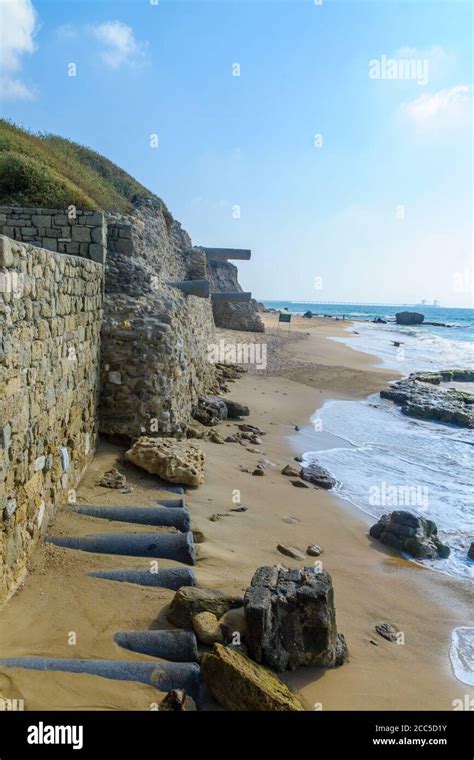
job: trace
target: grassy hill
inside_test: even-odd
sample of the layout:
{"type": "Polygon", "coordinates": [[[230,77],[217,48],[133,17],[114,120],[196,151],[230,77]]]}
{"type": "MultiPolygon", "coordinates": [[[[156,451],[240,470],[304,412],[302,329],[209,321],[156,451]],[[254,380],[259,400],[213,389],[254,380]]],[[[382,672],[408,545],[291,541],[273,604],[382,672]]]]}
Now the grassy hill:
{"type": "Polygon", "coordinates": [[[109,160],[88,148],[61,137],[50,134],[35,134],[0,118],[0,205],[16,205],[34,207],[65,208],[71,204],[85,210],[99,210],[123,212],[130,210],[134,201],[153,194],[109,160]]]}

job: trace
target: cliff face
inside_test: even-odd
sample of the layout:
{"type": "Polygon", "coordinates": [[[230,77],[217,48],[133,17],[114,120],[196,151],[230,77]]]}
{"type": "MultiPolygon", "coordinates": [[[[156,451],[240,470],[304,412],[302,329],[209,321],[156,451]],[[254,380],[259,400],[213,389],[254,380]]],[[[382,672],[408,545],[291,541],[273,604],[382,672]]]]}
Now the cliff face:
{"type": "Polygon", "coordinates": [[[183,432],[199,396],[214,386],[214,367],[208,361],[208,346],[213,340],[214,324],[210,300],[186,295],[166,284],[167,280],[199,279],[205,276],[205,254],[193,248],[189,237],[158,198],[150,198],[141,203],[133,214],[110,218],[108,226],[108,245],[106,266],[104,323],[102,333],[100,428],[102,432],[120,434],[131,437],[146,433],[175,435],[183,432]]]}
{"type": "MultiPolygon", "coordinates": [[[[264,326],[257,310],[257,302],[253,299],[248,303],[213,303],[213,313],[216,326],[231,329],[255,332],[264,332],[264,326]]],[[[238,281],[238,272],[237,267],[229,262],[208,260],[207,265],[207,277],[210,283],[210,292],[218,292],[233,291],[244,292],[238,281]]]]}

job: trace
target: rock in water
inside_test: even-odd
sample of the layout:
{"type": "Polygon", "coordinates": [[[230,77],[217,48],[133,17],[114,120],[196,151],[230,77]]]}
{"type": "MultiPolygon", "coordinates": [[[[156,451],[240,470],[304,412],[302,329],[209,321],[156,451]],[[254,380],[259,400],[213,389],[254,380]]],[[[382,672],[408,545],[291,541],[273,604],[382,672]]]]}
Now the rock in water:
{"type": "Polygon", "coordinates": [[[327,571],[316,572],[315,568],[294,569],[288,570],[279,566],[258,568],[245,595],[245,612],[247,629],[246,640],[250,656],[260,663],[265,663],[278,671],[293,670],[303,665],[316,665],[329,667],[340,666],[347,657],[347,648],[344,637],[337,632],[332,581],[327,571]]]}
{"type": "Polygon", "coordinates": [[[135,441],[132,447],[125,454],[125,458],[150,473],[156,475],[169,482],[195,486],[201,485],[204,480],[204,455],[198,445],[187,441],[179,441],[169,438],[157,438],[142,436],[135,441]]]}
{"type": "Polygon", "coordinates": [[[218,619],[213,613],[205,611],[195,615],[192,621],[194,631],[199,642],[206,645],[211,646],[215,643],[225,643],[218,619]]]}
{"type": "Polygon", "coordinates": [[[415,325],[423,323],[424,319],[424,315],[420,313],[404,311],[395,314],[396,322],[397,324],[406,325],[415,325]]]}
{"type": "Polygon", "coordinates": [[[382,516],[377,523],[370,528],[369,534],[383,543],[396,549],[405,552],[418,559],[428,559],[447,558],[450,553],[450,548],[440,542],[437,535],[437,526],[433,521],[417,516],[407,511],[399,510],[382,516]]]}
{"type": "Polygon", "coordinates": [[[217,396],[206,396],[200,398],[197,405],[193,411],[193,418],[206,426],[212,426],[227,418],[227,407],[223,399],[217,396]]]}
{"type": "Polygon", "coordinates": [[[393,383],[387,388],[380,392],[381,397],[392,401],[401,407],[402,413],[417,418],[453,424],[468,428],[474,428],[474,395],[454,388],[440,388],[430,379],[428,383],[413,378],[398,381],[393,383]]]}
{"type": "Polygon", "coordinates": [[[218,702],[226,709],[232,711],[300,711],[304,710],[303,706],[283,682],[267,669],[253,662],[247,657],[232,647],[225,647],[216,643],[212,653],[204,654],[201,661],[201,675],[204,682],[218,702]]]}
{"type": "Polygon", "coordinates": [[[314,462],[301,469],[301,476],[304,480],[309,482],[320,488],[328,490],[334,487],[337,481],[326,469],[314,462]]]}
{"type": "Polygon", "coordinates": [[[468,555],[467,553],[468,558],[474,560],[474,542],[472,542],[468,551],[468,555]]]}
{"type": "Polygon", "coordinates": [[[197,709],[196,705],[193,699],[187,695],[183,689],[176,689],[169,691],[160,704],[159,711],[196,711],[197,709]]]}
{"type": "Polygon", "coordinates": [[[238,402],[227,399],[223,399],[227,409],[227,417],[230,419],[237,419],[241,417],[248,416],[250,415],[250,411],[248,407],[238,402]]]}
{"type": "Polygon", "coordinates": [[[193,618],[201,612],[211,612],[219,619],[230,609],[243,606],[243,598],[230,596],[221,591],[188,586],[183,586],[175,593],[168,612],[168,620],[177,627],[184,628],[193,628],[193,618]]]}

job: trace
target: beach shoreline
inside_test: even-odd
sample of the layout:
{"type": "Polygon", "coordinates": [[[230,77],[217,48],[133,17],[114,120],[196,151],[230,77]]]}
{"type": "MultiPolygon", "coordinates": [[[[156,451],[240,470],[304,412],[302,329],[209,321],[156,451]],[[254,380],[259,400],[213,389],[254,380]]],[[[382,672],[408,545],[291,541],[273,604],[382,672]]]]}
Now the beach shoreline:
{"type": "MultiPolygon", "coordinates": [[[[448,658],[452,629],[469,624],[470,593],[468,584],[416,565],[369,538],[366,532],[373,519],[334,494],[312,488],[296,489],[280,470],[295,459],[291,440],[324,402],[333,399],[363,399],[400,375],[377,365],[377,358],[328,339],[343,334],[349,321],[293,317],[290,332],[271,315],[264,315],[268,331],[261,335],[216,329],[216,338],[229,342],[265,342],[267,346],[267,369],[250,371],[230,387],[229,397],[248,405],[251,413],[247,421],[267,431],[257,453],[237,444],[218,445],[206,440],[198,442],[206,456],[206,481],[199,489],[189,489],[186,499],[195,529],[203,532],[204,542],[198,545],[197,584],[241,595],[257,567],[280,563],[291,568],[311,564],[284,558],[276,549],[278,542],[302,549],[315,542],[324,549],[320,559],[333,578],[338,630],[345,635],[349,650],[349,662],[334,670],[307,667],[281,677],[296,692],[308,710],[451,710],[454,700],[474,695],[473,689],[455,678],[448,658]],[[405,634],[403,646],[384,640],[375,631],[375,624],[389,621],[405,634]],[[263,477],[252,477],[251,471],[262,457],[270,462],[263,477]],[[230,512],[236,490],[247,512],[230,512]]],[[[113,641],[114,631],[166,627],[166,609],[174,593],[168,590],[141,587],[88,578],[86,572],[113,567],[146,566],[146,560],[98,556],[40,544],[32,560],[30,572],[21,588],[3,609],[0,624],[3,657],[29,655],[148,659],[119,649],[113,641]],[[78,632],[73,656],[67,639],[70,631],[78,632]]],[[[93,676],[14,670],[0,671],[0,692],[8,697],[24,696],[26,709],[148,709],[157,692],[142,684],[113,682],[93,676]]],[[[150,505],[167,493],[157,493],[152,477],[123,463],[123,448],[103,441],[78,490],[78,503],[99,504],[150,505]],[[127,495],[97,487],[98,476],[115,464],[125,473],[134,491],[127,495]]],[[[118,532],[123,526],[89,518],[80,518],[64,508],[58,511],[48,533],[79,535],[97,530],[118,532]]],[[[227,421],[216,428],[225,436],[234,432],[237,424],[227,421]]]]}

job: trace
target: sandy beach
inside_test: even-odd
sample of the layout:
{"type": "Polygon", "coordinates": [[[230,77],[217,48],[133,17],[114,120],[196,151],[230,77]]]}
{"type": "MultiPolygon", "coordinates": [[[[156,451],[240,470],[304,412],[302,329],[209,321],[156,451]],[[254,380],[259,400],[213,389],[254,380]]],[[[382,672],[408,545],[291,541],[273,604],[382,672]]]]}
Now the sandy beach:
{"type": "MultiPolygon", "coordinates": [[[[250,406],[251,414],[247,421],[267,432],[257,453],[238,444],[198,441],[206,455],[206,481],[199,489],[189,489],[185,499],[192,515],[192,529],[202,531],[205,540],[198,545],[197,584],[242,595],[257,567],[281,563],[291,568],[305,565],[282,556],[276,549],[278,542],[304,549],[314,542],[324,548],[320,559],[333,578],[338,629],[346,636],[350,660],[339,669],[325,670],[310,667],[281,676],[309,710],[452,710],[452,700],[474,695],[474,691],[454,678],[449,661],[450,634],[455,626],[472,624],[472,591],[468,584],[414,564],[369,538],[367,531],[372,519],[335,496],[312,487],[296,489],[280,470],[305,450],[305,435],[299,440],[294,426],[302,428],[326,399],[359,399],[379,390],[397,374],[377,368],[377,359],[329,339],[352,327],[347,321],[293,318],[290,332],[283,324],[278,330],[274,313],[265,315],[267,333],[260,335],[216,330],[216,338],[235,342],[266,341],[268,351],[266,371],[253,368],[230,387],[230,397],[250,406]],[[393,644],[377,635],[374,625],[388,621],[405,633],[405,645],[393,644]],[[264,477],[253,477],[250,472],[262,456],[270,462],[264,477]],[[230,513],[236,488],[247,511],[230,513]],[[208,518],[218,512],[221,516],[214,522],[208,518]]],[[[165,612],[174,592],[87,577],[88,572],[99,569],[148,566],[148,561],[65,550],[42,543],[35,551],[25,583],[3,609],[0,618],[2,657],[24,656],[85,657],[131,660],[148,659],[120,649],[113,641],[115,631],[170,627],[165,612]]],[[[9,698],[24,698],[26,709],[64,709],[151,710],[161,696],[151,687],[90,676],[0,668],[0,693],[9,698]]],[[[78,504],[152,505],[171,494],[157,490],[154,478],[123,461],[123,447],[103,441],[77,492],[78,504]],[[125,473],[133,491],[129,495],[96,486],[96,481],[111,465],[125,473]]],[[[51,535],[117,532],[131,526],[78,516],[64,508],[58,511],[48,531],[51,535]]],[[[237,429],[230,420],[217,426],[225,436],[237,429]]],[[[160,561],[160,566],[173,566],[173,562],[160,561]]]]}

